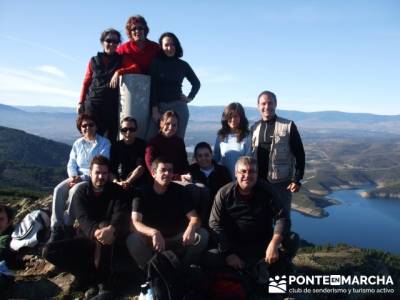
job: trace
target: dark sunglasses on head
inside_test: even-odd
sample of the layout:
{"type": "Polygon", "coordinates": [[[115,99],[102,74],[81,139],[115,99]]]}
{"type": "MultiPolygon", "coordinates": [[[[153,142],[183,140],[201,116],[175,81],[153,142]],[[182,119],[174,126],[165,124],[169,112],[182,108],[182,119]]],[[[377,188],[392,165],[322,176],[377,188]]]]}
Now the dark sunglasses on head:
{"type": "Polygon", "coordinates": [[[113,43],[114,44],[118,44],[121,42],[119,40],[109,39],[105,39],[104,41],[109,44],[113,43]]]}
{"type": "Polygon", "coordinates": [[[133,31],[137,30],[138,31],[145,30],[145,27],[140,26],[136,26],[132,28],[131,27],[131,31],[133,31]]]}
{"type": "Polygon", "coordinates": [[[81,127],[84,128],[90,127],[91,128],[95,126],[95,124],[93,123],[85,123],[87,124],[82,124],[81,127]]]}
{"type": "Polygon", "coordinates": [[[122,128],[119,130],[123,133],[125,133],[129,131],[132,132],[136,132],[136,128],[130,127],[126,127],[122,128]]]}

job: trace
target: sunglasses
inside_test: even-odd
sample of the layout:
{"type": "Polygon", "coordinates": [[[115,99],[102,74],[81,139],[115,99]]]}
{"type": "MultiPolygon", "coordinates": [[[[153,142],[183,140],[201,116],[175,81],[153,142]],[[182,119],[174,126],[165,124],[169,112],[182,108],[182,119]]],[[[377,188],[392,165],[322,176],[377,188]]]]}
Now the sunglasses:
{"type": "Polygon", "coordinates": [[[122,128],[119,130],[123,133],[127,133],[128,131],[132,132],[136,132],[136,128],[132,127],[125,127],[123,128],[122,128]]]}
{"type": "Polygon", "coordinates": [[[140,26],[136,26],[136,27],[131,28],[131,31],[137,31],[135,30],[140,31],[145,30],[145,27],[140,26]]]}
{"type": "Polygon", "coordinates": [[[95,126],[95,124],[93,123],[85,123],[87,124],[82,124],[81,126],[82,128],[86,128],[90,127],[91,128],[95,126]]]}
{"type": "Polygon", "coordinates": [[[121,42],[119,40],[109,39],[105,39],[104,41],[109,44],[112,44],[110,43],[114,44],[118,44],[121,42]]]}

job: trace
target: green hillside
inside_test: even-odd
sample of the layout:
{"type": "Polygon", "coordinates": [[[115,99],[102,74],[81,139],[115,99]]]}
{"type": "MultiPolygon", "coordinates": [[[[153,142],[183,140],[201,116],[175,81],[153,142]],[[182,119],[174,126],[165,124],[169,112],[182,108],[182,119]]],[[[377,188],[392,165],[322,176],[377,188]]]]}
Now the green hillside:
{"type": "Polygon", "coordinates": [[[66,166],[70,150],[70,146],[33,135],[28,134],[23,131],[0,126],[0,196],[7,197],[22,195],[35,195],[50,191],[60,180],[66,176],[66,166]]]}

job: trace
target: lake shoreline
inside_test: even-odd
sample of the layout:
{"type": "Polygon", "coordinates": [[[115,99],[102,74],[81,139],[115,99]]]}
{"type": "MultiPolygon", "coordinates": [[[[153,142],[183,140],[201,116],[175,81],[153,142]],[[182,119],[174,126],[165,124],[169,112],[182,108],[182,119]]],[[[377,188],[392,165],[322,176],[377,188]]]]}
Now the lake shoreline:
{"type": "Polygon", "coordinates": [[[343,202],[330,196],[338,191],[349,190],[362,190],[358,192],[363,198],[372,198],[363,196],[371,190],[377,187],[375,184],[367,185],[363,184],[357,185],[350,185],[348,184],[337,187],[331,188],[331,192],[324,192],[320,191],[310,190],[309,191],[311,195],[310,198],[313,198],[315,207],[302,206],[292,202],[291,209],[300,213],[308,217],[320,219],[328,217],[329,213],[324,209],[333,205],[341,205],[343,202]]]}
{"type": "Polygon", "coordinates": [[[326,210],[328,217],[314,217],[297,210],[292,211],[292,222],[293,230],[299,234],[301,238],[317,245],[346,243],[347,244],[368,249],[377,249],[393,253],[400,254],[400,241],[392,237],[396,237],[400,228],[400,221],[398,217],[400,213],[400,202],[392,199],[380,199],[362,198],[360,194],[374,187],[370,185],[358,188],[341,190],[329,194],[329,197],[340,201],[340,205],[330,205],[326,210]],[[381,232],[385,232],[384,236],[381,232]]]}

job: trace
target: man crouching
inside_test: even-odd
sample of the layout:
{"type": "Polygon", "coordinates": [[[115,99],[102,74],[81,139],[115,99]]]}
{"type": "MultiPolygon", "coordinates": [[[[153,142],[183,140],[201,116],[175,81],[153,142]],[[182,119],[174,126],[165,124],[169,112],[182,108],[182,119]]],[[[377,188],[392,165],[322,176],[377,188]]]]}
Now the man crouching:
{"type": "Polygon", "coordinates": [[[96,299],[113,299],[112,282],[114,248],[120,240],[122,245],[129,231],[129,204],[121,187],[109,181],[110,162],[107,158],[99,155],[93,158],[90,165],[90,180],[79,186],[73,197],[73,204],[75,205],[76,217],[79,224],[80,233],[77,238],[49,243],[44,251],[45,258],[62,269],[69,271],[91,286],[85,293],[85,298],[96,299]]]}
{"type": "MultiPolygon", "coordinates": [[[[236,181],[226,185],[219,190],[215,198],[209,222],[213,234],[219,249],[210,250],[208,256],[209,262],[215,267],[228,266],[238,270],[252,270],[262,261],[270,273],[287,273],[287,264],[294,255],[298,246],[298,235],[289,233],[290,221],[287,211],[283,208],[280,197],[272,186],[264,180],[258,180],[257,169],[257,161],[253,158],[244,156],[239,158],[235,167],[236,181]]],[[[259,277],[263,274],[254,274],[259,277]]]]}
{"type": "Polygon", "coordinates": [[[201,254],[205,249],[208,243],[208,234],[206,230],[200,227],[200,220],[194,208],[194,204],[189,196],[183,187],[176,183],[172,182],[173,172],[173,164],[168,160],[164,158],[157,158],[152,163],[151,170],[151,174],[154,180],[153,184],[144,189],[143,193],[134,197],[132,204],[132,213],[131,218],[134,231],[127,239],[127,245],[130,253],[140,267],[144,269],[147,263],[156,251],[173,250],[178,254],[182,254],[182,261],[184,265],[196,264],[201,254]]]}

